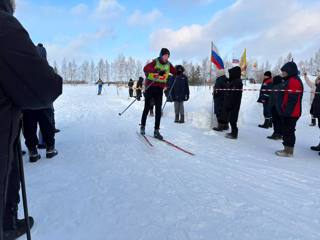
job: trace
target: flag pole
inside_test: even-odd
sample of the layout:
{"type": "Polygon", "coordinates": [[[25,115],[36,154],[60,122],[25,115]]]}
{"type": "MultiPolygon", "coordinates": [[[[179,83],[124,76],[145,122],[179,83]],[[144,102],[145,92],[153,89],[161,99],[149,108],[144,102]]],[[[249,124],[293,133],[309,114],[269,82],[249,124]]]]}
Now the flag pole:
{"type": "MultiPolygon", "coordinates": [[[[212,74],[213,66],[212,60],[211,57],[212,59],[213,45],[213,41],[211,41],[211,45],[210,60],[210,83],[209,88],[211,91],[211,84],[213,84],[212,78],[212,74]]],[[[214,114],[214,99],[212,94],[212,103],[211,118],[211,129],[213,128],[214,114]]]]}
{"type": "Polygon", "coordinates": [[[211,58],[212,58],[213,46],[213,41],[211,41],[211,45],[210,60],[210,81],[209,88],[211,91],[211,84],[213,84],[212,77],[212,66],[213,64],[211,58]]]}

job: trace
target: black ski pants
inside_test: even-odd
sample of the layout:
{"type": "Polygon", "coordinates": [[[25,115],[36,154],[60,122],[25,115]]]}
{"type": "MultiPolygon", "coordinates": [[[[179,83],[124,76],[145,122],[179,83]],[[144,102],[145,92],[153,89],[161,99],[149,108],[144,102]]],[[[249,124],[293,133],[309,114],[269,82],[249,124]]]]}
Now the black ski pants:
{"type": "Polygon", "coordinates": [[[40,129],[43,136],[44,142],[46,143],[47,147],[54,147],[55,145],[55,132],[54,134],[55,127],[52,121],[52,109],[48,108],[49,109],[33,110],[25,110],[23,113],[23,133],[26,141],[25,142],[26,145],[29,150],[35,150],[39,142],[37,135],[37,125],[39,122],[40,129]]]}
{"type": "Polygon", "coordinates": [[[146,122],[148,114],[150,110],[150,106],[152,103],[152,101],[154,101],[155,109],[155,130],[156,130],[160,129],[160,125],[162,112],[163,90],[161,87],[151,86],[145,92],[145,105],[144,110],[142,115],[141,124],[142,126],[146,126],[146,122]]]}

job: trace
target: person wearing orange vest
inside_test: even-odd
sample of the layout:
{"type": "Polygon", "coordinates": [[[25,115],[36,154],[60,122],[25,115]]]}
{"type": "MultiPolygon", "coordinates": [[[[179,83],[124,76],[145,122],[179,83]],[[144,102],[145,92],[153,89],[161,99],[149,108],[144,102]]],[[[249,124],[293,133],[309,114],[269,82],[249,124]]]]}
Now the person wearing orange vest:
{"type": "Polygon", "coordinates": [[[150,110],[150,104],[153,99],[155,106],[156,113],[155,111],[155,122],[154,137],[163,141],[163,137],[160,133],[160,126],[162,111],[162,107],[163,93],[167,86],[167,81],[170,74],[174,75],[176,74],[176,70],[170,62],[169,63],[170,51],[166,48],[162,48],[160,54],[160,56],[144,67],[144,71],[146,76],[145,87],[146,88],[145,93],[145,105],[141,120],[141,126],[140,133],[145,136],[145,129],[147,117],[150,110]]]}

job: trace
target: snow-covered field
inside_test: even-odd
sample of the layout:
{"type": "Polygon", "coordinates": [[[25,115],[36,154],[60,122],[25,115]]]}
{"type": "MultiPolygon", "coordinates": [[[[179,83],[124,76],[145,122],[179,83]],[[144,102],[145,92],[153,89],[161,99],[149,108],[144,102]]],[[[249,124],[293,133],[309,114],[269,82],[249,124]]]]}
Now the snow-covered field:
{"type": "MultiPolygon", "coordinates": [[[[210,130],[211,92],[208,88],[192,88],[191,100],[186,104],[187,120],[185,125],[173,124],[173,107],[170,103],[164,113],[161,132],[166,138],[196,154],[194,158],[152,139],[155,148],[151,149],[137,136],[143,103],[138,103],[123,116],[119,118],[118,113],[130,102],[126,89],[120,89],[118,97],[116,87],[106,87],[107,92],[97,97],[95,86],[65,86],[63,96],[55,103],[57,126],[63,131],[57,135],[58,157],[50,160],[44,158],[35,164],[25,163],[30,212],[36,222],[32,231],[34,240],[213,240],[320,240],[320,156],[309,150],[310,145],[318,144],[320,132],[318,128],[309,128],[309,94],[304,97],[304,114],[298,123],[296,151],[294,159],[283,159],[275,156],[274,152],[282,148],[282,143],[266,139],[273,131],[260,129],[256,126],[263,121],[262,106],[256,103],[258,92],[245,92],[241,109],[239,137],[238,141],[225,139],[223,133],[216,133],[210,130]]],[[[152,134],[154,119],[148,118],[147,132],[152,134]]]]}

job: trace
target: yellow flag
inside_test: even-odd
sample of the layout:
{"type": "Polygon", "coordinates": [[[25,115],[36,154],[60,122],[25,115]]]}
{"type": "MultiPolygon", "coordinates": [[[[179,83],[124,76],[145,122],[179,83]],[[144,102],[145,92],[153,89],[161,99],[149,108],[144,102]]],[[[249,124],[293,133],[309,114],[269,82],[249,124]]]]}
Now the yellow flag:
{"type": "Polygon", "coordinates": [[[245,49],[243,54],[241,58],[240,65],[242,72],[245,73],[247,69],[247,50],[245,49]]]}

